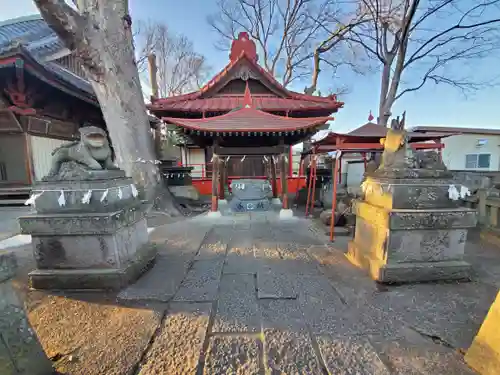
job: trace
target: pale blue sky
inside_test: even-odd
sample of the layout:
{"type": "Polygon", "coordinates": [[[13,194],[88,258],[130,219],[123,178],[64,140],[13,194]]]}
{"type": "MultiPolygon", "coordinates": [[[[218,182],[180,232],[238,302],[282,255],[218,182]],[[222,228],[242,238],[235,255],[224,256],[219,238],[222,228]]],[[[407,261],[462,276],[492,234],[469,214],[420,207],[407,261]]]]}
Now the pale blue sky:
{"type": "MultiPolygon", "coordinates": [[[[499,117],[500,88],[492,88],[486,89],[467,98],[455,90],[445,86],[429,85],[417,92],[408,94],[397,102],[393,112],[397,114],[407,110],[407,122],[408,126],[431,125],[498,128],[500,124],[499,117]]],[[[212,46],[217,37],[206,22],[206,16],[215,11],[215,0],[129,0],[133,19],[150,19],[163,21],[174,31],[185,34],[194,44],[195,49],[206,56],[215,73],[222,69],[228,61],[227,53],[219,51],[212,46]]],[[[323,87],[334,87],[346,82],[351,88],[351,92],[344,98],[345,108],[340,110],[332,127],[339,132],[350,130],[366,122],[370,110],[376,113],[378,99],[379,77],[375,75],[361,77],[351,74],[346,74],[337,85],[328,77],[324,76],[323,87]]],[[[31,0],[0,0],[0,21],[15,17],[33,14],[38,11],[31,0]]],[[[484,61],[475,68],[478,73],[493,69],[499,73],[497,61],[484,61]]],[[[301,92],[306,84],[301,83],[291,88],[301,92]]]]}

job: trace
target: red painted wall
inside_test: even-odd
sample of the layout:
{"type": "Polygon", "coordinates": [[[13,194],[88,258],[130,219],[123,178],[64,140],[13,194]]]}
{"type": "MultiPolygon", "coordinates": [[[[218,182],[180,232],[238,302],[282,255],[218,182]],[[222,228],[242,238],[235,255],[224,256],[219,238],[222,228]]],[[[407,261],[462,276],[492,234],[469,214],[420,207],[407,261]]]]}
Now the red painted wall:
{"type": "MultiPolygon", "coordinates": [[[[297,191],[306,186],[306,178],[304,175],[299,177],[287,177],[288,185],[288,190],[289,194],[295,194],[297,191]]],[[[211,189],[212,183],[211,179],[206,178],[204,179],[193,179],[192,184],[198,191],[202,195],[211,195],[211,189]]],[[[278,194],[281,194],[281,185],[280,178],[277,179],[278,194]]]]}

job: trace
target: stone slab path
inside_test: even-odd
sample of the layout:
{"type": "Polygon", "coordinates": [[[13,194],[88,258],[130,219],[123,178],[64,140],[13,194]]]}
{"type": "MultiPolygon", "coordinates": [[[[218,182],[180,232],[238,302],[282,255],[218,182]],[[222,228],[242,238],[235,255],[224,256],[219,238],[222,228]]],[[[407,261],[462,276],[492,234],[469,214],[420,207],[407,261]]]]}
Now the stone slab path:
{"type": "Polygon", "coordinates": [[[163,315],[132,373],[144,375],[169,374],[236,374],[240,375],[267,374],[346,374],[359,375],[414,374],[475,374],[464,364],[461,349],[467,348],[480,325],[496,292],[494,285],[477,282],[458,284],[427,284],[393,287],[379,287],[347,261],[343,252],[348,239],[342,237],[334,246],[326,245],[326,237],[312,230],[311,222],[304,219],[279,222],[275,214],[239,214],[214,220],[198,218],[157,228],[151,235],[152,241],[158,244],[159,256],[155,266],[135,284],[122,291],[117,297],[118,303],[143,308],[152,303],[164,304],[163,315]]]}

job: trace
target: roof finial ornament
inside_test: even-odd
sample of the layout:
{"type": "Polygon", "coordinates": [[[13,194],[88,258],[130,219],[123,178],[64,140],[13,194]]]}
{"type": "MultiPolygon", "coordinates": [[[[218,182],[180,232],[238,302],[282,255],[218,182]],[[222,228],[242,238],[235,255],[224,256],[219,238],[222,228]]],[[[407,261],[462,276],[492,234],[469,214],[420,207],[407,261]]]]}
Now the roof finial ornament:
{"type": "Polygon", "coordinates": [[[372,113],[371,109],[369,113],[368,120],[369,122],[373,121],[374,117],[372,114],[372,113]]]}
{"type": "Polygon", "coordinates": [[[252,108],[253,106],[253,101],[249,87],[248,81],[246,81],[246,86],[244,94],[243,107],[246,108],[252,108]]]}
{"type": "Polygon", "coordinates": [[[240,32],[237,39],[233,40],[231,47],[230,57],[230,61],[233,62],[237,60],[243,53],[251,60],[257,62],[258,58],[256,49],[256,45],[254,41],[250,39],[248,32],[240,32]]]}

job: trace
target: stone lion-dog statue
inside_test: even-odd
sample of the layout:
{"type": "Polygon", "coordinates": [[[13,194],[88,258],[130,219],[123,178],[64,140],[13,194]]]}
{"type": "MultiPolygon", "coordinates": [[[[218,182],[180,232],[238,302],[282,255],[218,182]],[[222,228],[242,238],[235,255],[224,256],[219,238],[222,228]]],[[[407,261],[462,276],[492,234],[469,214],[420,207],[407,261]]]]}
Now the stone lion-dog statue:
{"type": "Polygon", "coordinates": [[[62,164],[66,162],[75,162],[91,170],[115,170],[120,169],[115,166],[112,160],[112,153],[107,136],[104,130],[95,126],[86,126],[79,129],[80,136],[80,140],[61,145],[52,152],[52,166],[48,176],[56,176],[59,172],[62,164]]]}

